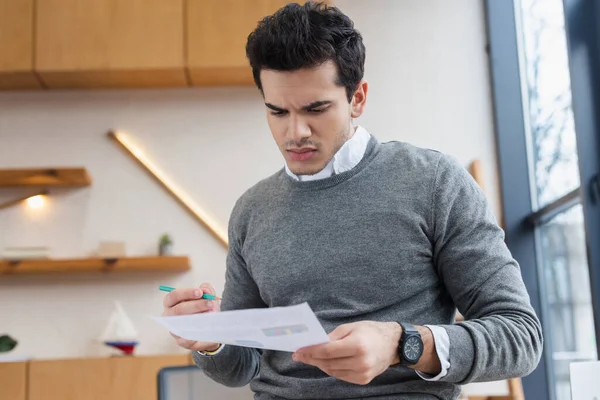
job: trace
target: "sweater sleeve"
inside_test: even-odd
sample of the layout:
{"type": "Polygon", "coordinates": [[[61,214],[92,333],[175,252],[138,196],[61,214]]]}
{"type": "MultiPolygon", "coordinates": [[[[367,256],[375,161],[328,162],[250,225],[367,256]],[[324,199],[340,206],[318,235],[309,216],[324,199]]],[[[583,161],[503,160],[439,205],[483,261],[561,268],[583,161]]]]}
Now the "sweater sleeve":
{"type": "Polygon", "coordinates": [[[450,157],[440,156],[433,188],[431,219],[434,263],[445,286],[457,308],[465,316],[465,321],[450,325],[441,325],[448,333],[450,341],[450,365],[447,375],[439,380],[459,384],[506,379],[530,374],[538,365],[543,349],[541,325],[530,303],[530,299],[522,278],[519,265],[512,256],[504,241],[504,234],[493,215],[483,192],[466,170],[450,157]]]}
{"type": "MultiPolygon", "coordinates": [[[[257,349],[230,345],[225,345],[216,355],[202,355],[196,352],[192,353],[193,360],[197,366],[203,370],[206,375],[214,381],[229,387],[241,387],[246,385],[259,374],[261,352],[257,349]]],[[[239,249],[239,245],[235,237],[236,230],[234,223],[230,223],[229,232],[229,247],[226,265],[226,276],[220,311],[254,308],[261,308],[268,307],[262,300],[257,286],[246,268],[246,265],[239,249]]],[[[236,222],[237,218],[235,209],[232,215],[232,221],[236,222]]]]}

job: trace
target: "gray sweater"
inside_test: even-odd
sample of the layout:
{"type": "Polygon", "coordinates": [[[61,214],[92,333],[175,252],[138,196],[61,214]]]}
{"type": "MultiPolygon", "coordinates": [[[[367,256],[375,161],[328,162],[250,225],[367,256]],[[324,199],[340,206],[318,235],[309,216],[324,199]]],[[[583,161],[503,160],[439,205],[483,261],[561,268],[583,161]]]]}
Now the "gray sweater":
{"type": "Polygon", "coordinates": [[[194,355],[195,362],[210,378],[227,386],[242,386],[250,383],[256,399],[457,399],[461,385],[473,381],[499,380],[529,374],[538,364],[542,351],[542,332],[522,280],[519,266],[506,247],[503,234],[490,210],[483,193],[463,167],[444,154],[398,142],[380,143],[373,137],[361,162],[351,170],[322,180],[303,182],[294,180],[282,170],[251,188],[236,203],[229,224],[229,248],[222,310],[285,306],[308,302],[328,333],[341,324],[364,320],[383,321],[405,321],[418,325],[439,325],[447,331],[450,341],[450,367],[446,376],[435,382],[422,380],[410,367],[394,366],[365,386],[350,384],[329,376],[314,367],[294,362],[290,353],[230,346],[213,356],[194,355]],[[468,321],[455,323],[456,308],[468,321]]]}

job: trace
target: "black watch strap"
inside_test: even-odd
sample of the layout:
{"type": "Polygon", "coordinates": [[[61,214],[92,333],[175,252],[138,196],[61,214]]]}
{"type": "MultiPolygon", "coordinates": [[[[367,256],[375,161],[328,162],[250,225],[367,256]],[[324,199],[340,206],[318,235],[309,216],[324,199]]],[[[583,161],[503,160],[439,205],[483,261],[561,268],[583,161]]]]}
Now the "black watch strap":
{"type": "Polygon", "coordinates": [[[402,337],[404,337],[406,333],[419,333],[418,331],[412,324],[404,322],[400,322],[399,324],[401,325],[403,331],[402,333],[402,337]]]}
{"type": "Polygon", "coordinates": [[[416,364],[416,360],[411,361],[405,358],[404,353],[404,348],[406,339],[414,336],[418,337],[420,344],[422,353],[422,343],[420,333],[412,324],[404,322],[400,322],[402,329],[402,333],[400,341],[398,348],[398,353],[401,365],[408,366],[416,364]]]}

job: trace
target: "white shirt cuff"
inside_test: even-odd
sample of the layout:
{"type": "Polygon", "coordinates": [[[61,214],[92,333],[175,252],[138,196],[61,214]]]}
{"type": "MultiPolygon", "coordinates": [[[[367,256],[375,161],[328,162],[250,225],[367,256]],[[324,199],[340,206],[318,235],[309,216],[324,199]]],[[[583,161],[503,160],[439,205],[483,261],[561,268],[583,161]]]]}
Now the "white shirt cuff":
{"type": "Polygon", "coordinates": [[[212,352],[204,352],[198,351],[196,352],[202,356],[209,357],[217,355],[218,353],[222,351],[222,349],[226,346],[223,344],[221,344],[219,348],[216,351],[212,352]]]}
{"type": "Polygon", "coordinates": [[[430,329],[433,335],[437,355],[441,364],[441,372],[435,376],[417,371],[417,374],[423,379],[429,381],[436,381],[446,376],[450,367],[449,357],[450,349],[450,340],[447,331],[443,327],[432,325],[424,325],[430,329]]]}

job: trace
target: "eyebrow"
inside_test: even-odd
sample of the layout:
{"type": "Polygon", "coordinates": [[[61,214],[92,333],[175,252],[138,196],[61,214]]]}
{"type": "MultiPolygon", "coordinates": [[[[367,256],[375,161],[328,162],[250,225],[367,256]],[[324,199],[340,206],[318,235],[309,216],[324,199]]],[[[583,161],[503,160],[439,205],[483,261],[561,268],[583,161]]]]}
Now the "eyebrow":
{"type": "MultiPolygon", "coordinates": [[[[306,111],[309,110],[317,108],[322,106],[331,104],[333,102],[329,100],[324,100],[322,101],[316,101],[307,105],[302,107],[302,110],[306,111]]],[[[272,110],[276,111],[277,112],[286,112],[287,110],[276,106],[272,104],[268,103],[265,103],[265,106],[272,110]]]]}

